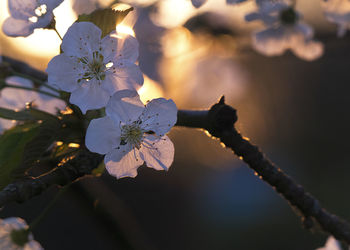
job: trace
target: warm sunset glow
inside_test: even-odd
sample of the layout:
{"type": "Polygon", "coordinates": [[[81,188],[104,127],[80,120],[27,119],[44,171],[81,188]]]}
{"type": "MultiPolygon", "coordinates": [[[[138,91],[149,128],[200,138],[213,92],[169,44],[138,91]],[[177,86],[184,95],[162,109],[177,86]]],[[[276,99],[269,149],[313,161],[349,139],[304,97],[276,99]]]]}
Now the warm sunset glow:
{"type": "MultiPolygon", "coordinates": [[[[61,41],[55,32],[51,30],[40,29],[36,29],[33,34],[27,37],[20,37],[14,38],[8,37],[4,37],[0,38],[10,42],[21,53],[25,54],[29,56],[44,57],[53,57],[59,53],[59,48],[61,41]]],[[[76,20],[76,16],[71,7],[71,1],[69,0],[63,2],[59,7],[55,9],[54,13],[56,17],[57,23],[57,28],[62,37],[66,31],[71,24],[76,20]]],[[[4,20],[9,16],[7,4],[7,1],[0,1],[1,16],[0,17],[0,27],[4,20]]]]}
{"type": "Polygon", "coordinates": [[[68,147],[73,148],[79,148],[80,146],[80,144],[74,143],[70,143],[69,142],[68,147]]]}
{"type": "Polygon", "coordinates": [[[144,83],[142,87],[138,90],[138,94],[139,94],[142,101],[142,102],[146,103],[146,102],[155,98],[163,97],[164,93],[163,94],[163,89],[160,84],[147,77],[148,76],[144,75],[144,83]]]}
{"type": "Polygon", "coordinates": [[[135,36],[134,30],[129,26],[122,24],[120,24],[116,26],[116,31],[119,33],[124,34],[128,34],[132,36],[135,36]]]}

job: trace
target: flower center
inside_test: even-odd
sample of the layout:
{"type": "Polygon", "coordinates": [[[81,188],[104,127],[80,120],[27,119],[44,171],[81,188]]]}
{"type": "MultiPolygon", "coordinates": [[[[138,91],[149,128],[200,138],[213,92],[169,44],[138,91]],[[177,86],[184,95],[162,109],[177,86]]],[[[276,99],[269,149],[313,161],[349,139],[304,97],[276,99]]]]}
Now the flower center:
{"type": "Polygon", "coordinates": [[[121,128],[121,145],[126,145],[124,144],[130,143],[132,146],[138,148],[136,149],[140,149],[143,137],[143,136],[145,132],[140,126],[139,122],[135,122],[131,124],[123,125],[121,128]]]}
{"type": "Polygon", "coordinates": [[[91,80],[94,78],[98,80],[104,80],[106,75],[105,72],[110,69],[113,65],[112,61],[104,65],[104,58],[103,56],[100,52],[97,51],[93,52],[93,57],[91,62],[87,57],[78,58],[79,62],[83,64],[83,68],[85,71],[81,79],[77,80],[79,82],[83,79],[87,81],[91,80]]]}
{"type": "Polygon", "coordinates": [[[295,24],[298,19],[298,16],[294,9],[291,7],[286,9],[281,12],[279,17],[281,22],[286,25],[288,25],[295,24]]]}
{"type": "Polygon", "coordinates": [[[36,16],[33,16],[27,19],[31,22],[34,23],[38,22],[38,20],[39,18],[44,16],[47,12],[47,5],[45,4],[43,4],[39,6],[34,10],[34,12],[36,16]]]}
{"type": "Polygon", "coordinates": [[[12,230],[10,233],[10,237],[13,243],[14,243],[19,246],[23,247],[28,241],[28,239],[29,231],[25,229],[21,229],[17,230],[12,230]]]}

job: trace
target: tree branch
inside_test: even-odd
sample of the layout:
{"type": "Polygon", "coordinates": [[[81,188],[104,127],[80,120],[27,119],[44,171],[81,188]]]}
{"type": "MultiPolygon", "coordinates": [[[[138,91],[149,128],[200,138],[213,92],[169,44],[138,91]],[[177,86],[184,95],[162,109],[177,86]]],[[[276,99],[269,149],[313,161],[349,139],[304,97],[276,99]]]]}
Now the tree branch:
{"type": "Polygon", "coordinates": [[[218,104],[213,105],[209,111],[193,111],[179,110],[178,115],[178,121],[176,125],[190,127],[206,129],[213,136],[218,138],[229,148],[255,171],[259,177],[270,185],[290,203],[290,205],[296,207],[302,214],[302,221],[305,228],[312,229],[314,220],[319,223],[323,230],[335,236],[338,240],[342,240],[350,244],[350,226],[348,222],[322,208],[318,200],[304,190],[302,186],[298,184],[289,176],[276,166],[260,151],[258,147],[250,143],[248,139],[243,137],[235,128],[234,124],[237,120],[236,110],[224,103],[224,98],[222,97],[218,104]]]}
{"type": "MultiPolygon", "coordinates": [[[[213,136],[218,138],[229,148],[255,171],[260,178],[270,185],[287,200],[290,204],[298,209],[302,214],[303,225],[309,229],[313,227],[313,221],[317,221],[324,231],[329,232],[337,238],[350,244],[350,225],[346,221],[322,208],[319,202],[310,194],[306,192],[302,186],[298,184],[290,177],[277,167],[260,151],[258,147],[252,144],[235,129],[234,124],[237,120],[236,110],[225,104],[223,97],[219,102],[211,107],[210,110],[198,111],[178,110],[178,120],[176,126],[182,126],[205,129],[213,136]]],[[[6,204],[14,201],[23,202],[44,191],[49,187],[53,185],[66,185],[91,172],[102,160],[103,156],[89,152],[83,148],[78,155],[61,166],[50,172],[37,178],[32,178],[18,181],[7,186],[0,193],[0,207],[6,204]]],[[[4,61],[10,64],[13,69],[20,72],[41,80],[47,80],[47,74],[34,69],[22,62],[4,56],[4,61]]]]}
{"type": "Polygon", "coordinates": [[[17,181],[6,186],[0,193],[0,207],[12,202],[23,202],[28,200],[35,196],[40,194],[46,190],[51,186],[56,185],[63,186],[69,184],[86,175],[91,173],[91,171],[97,167],[101,162],[104,156],[90,152],[86,149],[82,149],[74,158],[68,161],[61,166],[59,166],[52,171],[34,179],[33,177],[17,181]]]}

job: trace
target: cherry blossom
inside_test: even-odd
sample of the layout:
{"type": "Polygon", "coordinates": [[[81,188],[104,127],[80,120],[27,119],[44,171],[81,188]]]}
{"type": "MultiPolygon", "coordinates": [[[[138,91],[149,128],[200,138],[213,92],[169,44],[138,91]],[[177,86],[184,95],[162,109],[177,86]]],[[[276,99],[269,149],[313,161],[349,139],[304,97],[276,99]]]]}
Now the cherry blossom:
{"type": "Polygon", "coordinates": [[[339,242],[332,236],[328,237],[327,241],[324,247],[318,248],[315,250],[342,250],[342,249],[339,242]]]}
{"type": "Polygon", "coordinates": [[[258,5],[260,9],[256,12],[251,13],[246,16],[247,21],[261,20],[268,28],[253,33],[253,47],[259,52],[265,55],[270,56],[282,55],[288,48],[296,55],[305,60],[314,60],[320,57],[323,53],[323,44],[317,41],[313,40],[314,33],[312,28],[305,23],[301,22],[301,15],[290,5],[284,2],[261,1],[258,5]]]}
{"type": "Polygon", "coordinates": [[[45,28],[50,24],[53,19],[53,15],[52,11],[59,5],[64,1],[62,0],[8,0],[8,8],[11,16],[5,20],[2,27],[3,31],[6,35],[14,37],[21,36],[28,36],[33,33],[34,29],[39,28],[45,28]]]}
{"type": "Polygon", "coordinates": [[[88,110],[105,107],[109,99],[116,91],[124,89],[137,89],[141,87],[143,83],[143,75],[139,68],[135,63],[138,57],[138,42],[135,38],[127,34],[118,34],[114,32],[101,39],[101,30],[96,26],[89,22],[80,22],[72,25],[64,36],[61,47],[64,53],[53,58],[49,63],[47,69],[49,84],[55,86],[64,91],[71,92],[70,102],[77,105],[84,114],[88,110]]]}
{"type": "Polygon", "coordinates": [[[141,101],[136,91],[127,90],[123,90],[115,93],[110,100],[106,108],[107,116],[97,119],[91,121],[87,130],[86,137],[86,146],[90,151],[106,155],[104,159],[107,171],[112,175],[118,178],[127,177],[135,177],[137,174],[137,168],[145,162],[148,167],[158,170],[167,170],[173,161],[174,153],[174,147],[169,138],[165,135],[177,121],[177,109],[175,103],[171,100],[167,100],[163,98],[154,99],[145,106],[141,101]]]}
{"type": "MultiPolygon", "coordinates": [[[[36,92],[22,89],[8,88],[4,88],[0,93],[0,107],[5,108],[16,110],[19,109],[24,109],[27,103],[32,103],[33,106],[41,110],[54,114],[59,110],[63,110],[66,106],[65,102],[59,99],[36,92]]],[[[17,86],[24,87],[32,88],[34,84],[30,80],[16,76],[12,76],[5,79],[6,83],[17,86]]],[[[8,129],[14,125],[14,121],[4,119],[0,119],[0,132],[4,130],[4,129],[8,129]]],[[[43,86],[39,89],[52,94],[53,94],[50,89],[43,86]]]]}
{"type": "Polygon", "coordinates": [[[191,0],[192,4],[195,8],[199,8],[200,7],[205,3],[208,1],[206,0],[191,0]]]}
{"type": "Polygon", "coordinates": [[[39,243],[33,239],[33,235],[27,231],[28,227],[27,223],[23,219],[14,217],[4,219],[0,219],[0,249],[13,250],[44,250],[39,243]]]}
{"type": "Polygon", "coordinates": [[[323,7],[326,18],[331,22],[336,23],[338,26],[338,31],[337,33],[339,37],[340,37],[344,36],[346,32],[350,27],[350,1],[346,0],[325,0],[321,3],[323,3],[323,7]]]}

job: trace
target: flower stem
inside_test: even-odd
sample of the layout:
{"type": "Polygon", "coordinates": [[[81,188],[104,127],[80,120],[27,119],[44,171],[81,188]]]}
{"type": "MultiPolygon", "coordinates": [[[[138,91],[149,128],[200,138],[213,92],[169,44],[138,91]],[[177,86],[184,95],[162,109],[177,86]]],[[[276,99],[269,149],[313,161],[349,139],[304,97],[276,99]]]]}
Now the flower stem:
{"type": "Polygon", "coordinates": [[[53,29],[56,33],[62,42],[62,40],[63,40],[61,36],[57,30],[55,26],[54,25],[53,29]]]}
{"type": "Polygon", "coordinates": [[[33,221],[30,224],[28,229],[31,231],[37,226],[40,222],[48,213],[52,208],[56,202],[65,192],[69,187],[71,184],[71,183],[61,188],[60,189],[56,195],[51,201],[37,218],[33,221]]]}

